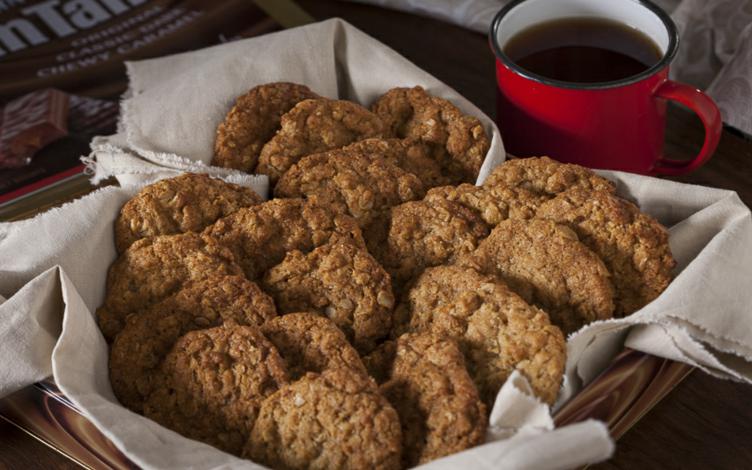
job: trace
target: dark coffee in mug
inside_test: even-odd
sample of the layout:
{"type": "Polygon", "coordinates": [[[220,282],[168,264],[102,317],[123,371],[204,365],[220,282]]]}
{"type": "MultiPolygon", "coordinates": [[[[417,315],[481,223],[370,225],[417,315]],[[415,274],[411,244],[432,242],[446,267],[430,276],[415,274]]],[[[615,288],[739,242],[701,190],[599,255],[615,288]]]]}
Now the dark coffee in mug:
{"type": "Polygon", "coordinates": [[[646,35],[634,28],[619,22],[603,18],[581,17],[571,17],[542,22],[523,30],[512,37],[502,51],[519,66],[533,73],[547,78],[566,82],[583,83],[609,82],[640,74],[656,64],[663,57],[660,48],[646,35]]]}
{"type": "Polygon", "coordinates": [[[679,40],[676,27],[669,15],[649,0],[510,0],[493,19],[489,40],[496,57],[497,105],[497,122],[506,152],[520,157],[548,155],[557,160],[595,168],[604,168],[646,174],[675,175],[689,172],[703,164],[712,154],[718,143],[722,129],[720,113],[712,100],[694,87],[669,80],[669,65],[677,53],[679,40]],[[666,157],[663,153],[667,101],[674,101],[688,107],[698,115],[705,128],[705,141],[701,150],[691,161],[666,157]],[[539,52],[548,58],[534,58],[539,52]]]}

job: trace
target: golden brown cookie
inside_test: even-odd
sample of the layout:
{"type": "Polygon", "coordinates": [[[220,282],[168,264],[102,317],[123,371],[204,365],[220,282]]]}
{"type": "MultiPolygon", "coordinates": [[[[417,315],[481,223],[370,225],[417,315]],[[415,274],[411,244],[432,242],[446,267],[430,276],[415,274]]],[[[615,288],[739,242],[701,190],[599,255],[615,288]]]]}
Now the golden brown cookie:
{"type": "Polygon", "coordinates": [[[136,412],[142,412],[143,402],[152,391],[157,380],[155,376],[159,366],[178,338],[191,331],[218,326],[224,323],[258,326],[277,315],[273,300],[254,283],[241,276],[214,276],[198,281],[190,281],[178,292],[162,301],[143,310],[129,315],[124,327],[116,337],[111,346],[109,368],[112,388],[119,401],[136,412]]]}
{"type": "Polygon", "coordinates": [[[342,147],[356,141],[368,138],[384,136],[384,125],[380,118],[356,103],[340,100],[313,99],[300,102],[287,113],[282,116],[280,131],[262,148],[257,169],[258,173],[269,175],[271,182],[275,183],[291,166],[304,156],[342,147]]]}
{"type": "Polygon", "coordinates": [[[407,172],[390,162],[376,155],[350,150],[323,153],[307,156],[291,167],[279,180],[274,191],[275,197],[304,197],[314,200],[321,205],[353,217],[367,236],[369,226],[383,217],[390,208],[405,202],[422,198],[425,192],[422,182],[414,174],[407,172]]]}
{"type": "Polygon", "coordinates": [[[485,404],[491,409],[500,388],[513,370],[517,369],[527,378],[536,394],[547,403],[553,403],[559,391],[565,366],[566,346],[564,337],[558,328],[550,324],[548,316],[545,312],[528,304],[495,277],[478,273],[475,269],[455,265],[437,267],[426,270],[409,293],[405,307],[410,311],[409,331],[430,331],[454,338],[464,353],[470,373],[485,404]]]}
{"type": "Polygon", "coordinates": [[[609,272],[599,257],[578,240],[577,235],[565,226],[546,220],[533,219],[528,221],[510,219],[498,225],[471,256],[473,260],[482,272],[501,278],[517,293],[527,301],[541,308],[547,312],[552,322],[568,334],[593,321],[612,317],[614,309],[614,291],[609,272]]]}
{"type": "Polygon", "coordinates": [[[420,179],[426,189],[451,183],[453,180],[450,175],[443,174],[446,170],[442,168],[435,156],[434,146],[416,139],[381,138],[370,138],[353,143],[339,150],[344,153],[352,152],[369,154],[389,161],[406,171],[414,174],[420,179]]]}
{"type": "Polygon", "coordinates": [[[336,324],[360,352],[367,352],[373,349],[379,339],[387,336],[391,327],[391,312],[394,306],[394,299],[389,275],[365,249],[352,243],[333,238],[330,242],[315,249],[308,254],[296,250],[290,251],[282,262],[268,271],[262,280],[262,286],[274,299],[281,314],[302,311],[312,311],[325,316],[336,324]]]}
{"type": "Polygon", "coordinates": [[[483,183],[484,187],[502,186],[513,188],[523,188],[534,194],[551,198],[562,192],[572,188],[580,188],[587,191],[600,190],[615,193],[615,183],[597,175],[589,169],[575,164],[562,163],[547,157],[529,157],[531,158],[510,159],[495,168],[483,183]]]}
{"type": "Polygon", "coordinates": [[[288,370],[292,379],[296,380],[308,372],[320,373],[327,369],[338,368],[349,368],[355,373],[367,374],[365,368],[358,354],[348,341],[343,332],[330,320],[314,313],[301,312],[287,314],[276,318],[263,325],[261,330],[264,334],[276,347],[286,362],[288,370]]]}
{"type": "Polygon", "coordinates": [[[275,199],[256,206],[242,209],[231,215],[219,220],[212,226],[208,227],[204,233],[232,252],[248,278],[252,280],[259,280],[267,270],[283,260],[287,251],[298,250],[305,253],[320,245],[327,243],[333,234],[352,240],[354,243],[364,245],[360,229],[351,217],[338,214],[333,209],[299,199],[275,199]]]}
{"type": "Polygon", "coordinates": [[[249,440],[242,456],[273,468],[292,469],[400,469],[401,447],[401,436],[399,419],[396,412],[380,393],[371,379],[346,369],[330,369],[320,374],[309,373],[299,380],[282,388],[264,401],[249,440]]]}
{"type": "Polygon", "coordinates": [[[212,165],[240,170],[250,173],[255,169],[262,148],[273,136],[280,127],[280,118],[298,103],[306,99],[318,98],[319,97],[306,86],[292,83],[276,82],[257,86],[237,98],[234,105],[217,129],[212,165]]]}
{"type": "Polygon", "coordinates": [[[123,206],[115,223],[115,242],[118,253],[125,251],[132,243],[141,238],[189,232],[199,232],[220,218],[228,215],[243,207],[259,204],[263,200],[253,190],[201,174],[187,173],[174,178],[165,179],[145,187],[123,206]]]}
{"type": "Polygon", "coordinates": [[[430,95],[422,88],[418,86],[411,88],[393,88],[378,99],[372,106],[373,112],[381,118],[392,135],[402,138],[417,139],[435,146],[436,157],[445,170],[445,174],[451,176],[451,183],[475,183],[480,168],[490,147],[490,141],[481,123],[476,117],[465,115],[455,106],[447,100],[430,95]]]}
{"type": "Polygon", "coordinates": [[[567,225],[578,234],[582,242],[601,257],[612,275],[615,290],[616,316],[623,316],[635,312],[656,298],[670,283],[675,262],[672,256],[666,228],[650,216],[641,212],[635,205],[606,191],[588,191],[574,189],[561,194],[541,207],[537,216],[567,225]]]}
{"type": "Polygon", "coordinates": [[[456,186],[444,186],[431,189],[426,195],[425,200],[444,199],[458,203],[472,210],[477,214],[491,227],[495,226],[507,218],[528,219],[534,217],[538,207],[547,200],[522,188],[511,188],[502,186],[490,187],[476,186],[468,184],[463,184],[456,186]]]}
{"type": "Polygon", "coordinates": [[[382,243],[369,244],[369,248],[392,276],[397,290],[421,273],[424,268],[453,262],[460,257],[472,252],[489,233],[489,228],[475,212],[455,202],[437,197],[436,199],[408,202],[392,209],[386,240],[382,243]]]}
{"type": "Polygon", "coordinates": [[[264,399],[289,382],[283,359],[279,355],[275,348],[254,326],[225,325],[213,328],[189,332],[178,340],[161,365],[162,380],[143,405],[145,416],[189,438],[201,441],[233,454],[239,455],[249,436],[264,399]]]}
{"type": "Polygon", "coordinates": [[[243,275],[231,252],[217,244],[214,240],[192,232],[183,234],[159,236],[141,239],[132,244],[111,266],[108,273],[106,294],[104,303],[96,312],[98,323],[105,337],[109,342],[122,329],[127,315],[159,302],[182,288],[185,283],[218,276],[243,275]]]}
{"type": "Polygon", "coordinates": [[[486,409],[466,368],[463,355],[455,340],[435,333],[407,333],[398,339],[396,355],[392,364],[390,380],[379,388],[398,413],[402,427],[403,445],[403,464],[408,468],[484,443],[487,425],[486,409]]]}

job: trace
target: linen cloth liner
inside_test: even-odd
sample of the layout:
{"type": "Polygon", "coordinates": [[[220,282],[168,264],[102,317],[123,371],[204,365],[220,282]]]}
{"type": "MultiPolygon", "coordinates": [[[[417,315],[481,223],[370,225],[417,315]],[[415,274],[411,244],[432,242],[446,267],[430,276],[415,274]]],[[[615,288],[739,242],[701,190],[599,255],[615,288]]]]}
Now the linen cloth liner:
{"type": "MultiPolygon", "coordinates": [[[[752,134],[752,54],[752,0],[651,0],[672,15],[680,34],[680,47],[671,67],[670,75],[672,79],[689,84],[704,90],[716,101],[725,122],[747,133],[752,134]]],[[[493,17],[509,0],[349,0],[355,2],[372,4],[435,18],[487,34],[493,17]]]]}
{"type": "MultiPolygon", "coordinates": [[[[96,325],[92,312],[103,302],[107,269],[116,256],[112,225],[120,207],[145,183],[186,170],[201,171],[229,178],[263,193],[267,179],[209,167],[215,130],[235,97],[259,83],[284,80],[304,83],[323,96],[354,100],[367,105],[391,87],[421,85],[432,93],[449,99],[465,112],[479,117],[493,141],[478,182],[505,158],[502,142],[492,121],[464,98],[390,49],[346,23],[337,19],[189,53],[128,64],[132,88],[124,103],[119,135],[97,138],[89,162],[96,179],[115,175],[123,186],[102,188],[80,199],[26,221],[0,224],[0,294],[8,299],[0,305],[0,357],[13,358],[0,364],[0,397],[52,373],[60,389],[134,462],[148,468],[255,468],[254,464],[185,438],[119,406],[111,390],[107,370],[107,346],[96,325]]],[[[752,303],[749,267],[752,263],[752,217],[735,193],[617,172],[600,172],[617,182],[619,194],[637,200],[643,209],[669,227],[671,248],[678,262],[677,277],[661,297],[630,317],[594,323],[569,336],[566,377],[559,403],[563,403],[597,375],[625,345],[697,366],[715,375],[749,381],[752,377],[752,324],[748,308],[752,303]]],[[[426,464],[428,468],[471,467],[564,468],[600,461],[612,454],[613,445],[602,423],[591,421],[554,430],[548,409],[529,394],[525,378],[514,373],[501,390],[491,415],[488,444],[426,464]]]]}

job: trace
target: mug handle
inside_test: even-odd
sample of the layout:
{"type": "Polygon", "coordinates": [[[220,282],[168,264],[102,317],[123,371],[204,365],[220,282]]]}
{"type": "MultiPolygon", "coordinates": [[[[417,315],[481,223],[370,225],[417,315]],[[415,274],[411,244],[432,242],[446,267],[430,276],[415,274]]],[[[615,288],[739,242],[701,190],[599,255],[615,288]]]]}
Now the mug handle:
{"type": "Polygon", "coordinates": [[[722,121],[720,112],[712,99],[699,90],[691,86],[667,80],[655,90],[655,96],[678,102],[689,108],[699,117],[703,124],[705,132],[705,140],[699,153],[693,160],[678,160],[661,157],[654,168],[654,173],[662,175],[678,175],[687,173],[697,168],[707,161],[713,154],[719,142],[722,131],[722,121]]]}

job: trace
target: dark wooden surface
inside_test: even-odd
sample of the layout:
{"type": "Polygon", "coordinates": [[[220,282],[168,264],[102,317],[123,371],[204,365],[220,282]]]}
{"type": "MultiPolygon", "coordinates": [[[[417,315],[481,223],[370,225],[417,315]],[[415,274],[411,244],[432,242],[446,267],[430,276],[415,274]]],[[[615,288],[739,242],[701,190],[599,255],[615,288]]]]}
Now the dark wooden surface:
{"type": "Polygon", "coordinates": [[[0,470],[45,469],[50,468],[70,470],[75,470],[81,468],[78,464],[60,454],[5,420],[0,418],[0,470]]]}
{"type": "MultiPolygon", "coordinates": [[[[617,451],[612,459],[595,467],[601,469],[641,469],[646,468],[687,469],[727,468],[732,469],[752,468],[752,403],[752,387],[728,381],[718,380],[696,370],[617,443],[617,451]]],[[[390,46],[427,71],[454,88],[490,115],[494,116],[494,61],[484,36],[442,22],[370,6],[327,0],[299,0],[299,4],[317,19],[339,16],[390,46]]],[[[748,206],[752,204],[752,142],[732,131],[725,130],[715,158],[697,172],[676,179],[680,181],[713,186],[737,191],[748,206]]],[[[76,468],[73,463],[6,422],[0,419],[0,469],[53,468],[76,468]]],[[[694,116],[682,110],[671,109],[667,136],[667,155],[676,158],[693,155],[702,141],[702,128],[694,116]]],[[[374,64],[374,73],[378,73],[378,64],[374,64]]]]}

